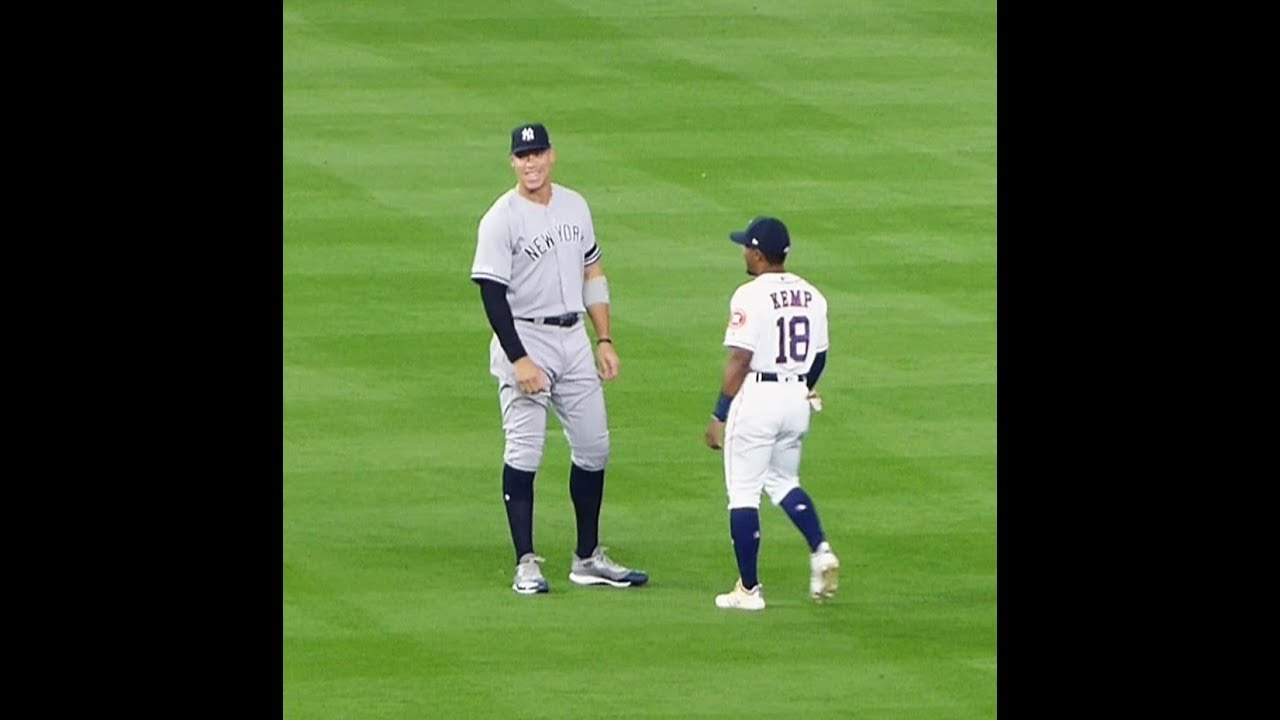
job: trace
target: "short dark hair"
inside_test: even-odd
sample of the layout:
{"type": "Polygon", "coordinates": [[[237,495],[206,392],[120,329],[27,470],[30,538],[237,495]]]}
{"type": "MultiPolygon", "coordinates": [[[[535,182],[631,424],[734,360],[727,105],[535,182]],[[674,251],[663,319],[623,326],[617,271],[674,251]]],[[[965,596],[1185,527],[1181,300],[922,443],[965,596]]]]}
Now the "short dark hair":
{"type": "Polygon", "coordinates": [[[760,251],[762,255],[769,264],[780,266],[784,264],[786,259],[786,254],[784,253],[775,255],[761,251],[760,251]]]}

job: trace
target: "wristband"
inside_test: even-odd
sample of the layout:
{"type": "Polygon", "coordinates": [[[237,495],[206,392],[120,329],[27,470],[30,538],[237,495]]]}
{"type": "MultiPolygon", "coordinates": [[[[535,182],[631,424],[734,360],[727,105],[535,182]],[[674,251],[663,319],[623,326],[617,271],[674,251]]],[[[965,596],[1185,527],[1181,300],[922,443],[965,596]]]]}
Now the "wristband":
{"type": "Polygon", "coordinates": [[[727,420],[727,414],[733,398],[727,395],[722,392],[719,397],[712,415],[716,420],[723,422],[727,420]]]}
{"type": "Polygon", "coordinates": [[[613,344],[611,338],[606,337],[604,338],[598,338],[596,342],[597,345],[604,343],[608,343],[613,344]]]}

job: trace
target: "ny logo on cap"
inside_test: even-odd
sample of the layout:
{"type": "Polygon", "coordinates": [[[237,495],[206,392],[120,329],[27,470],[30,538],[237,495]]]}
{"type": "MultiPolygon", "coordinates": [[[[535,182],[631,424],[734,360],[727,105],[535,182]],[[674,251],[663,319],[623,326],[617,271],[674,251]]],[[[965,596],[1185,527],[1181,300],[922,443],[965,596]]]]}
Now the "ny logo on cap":
{"type": "Polygon", "coordinates": [[[532,127],[525,127],[521,132],[521,139],[524,141],[531,141],[535,138],[535,133],[532,127]]]}

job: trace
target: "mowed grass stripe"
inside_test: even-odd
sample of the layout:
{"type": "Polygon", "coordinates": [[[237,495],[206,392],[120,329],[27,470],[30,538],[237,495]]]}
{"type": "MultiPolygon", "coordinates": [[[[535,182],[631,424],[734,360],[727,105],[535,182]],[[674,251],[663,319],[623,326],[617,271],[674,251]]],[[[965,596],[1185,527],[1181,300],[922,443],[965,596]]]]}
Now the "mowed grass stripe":
{"type": "MultiPolygon", "coordinates": [[[[776,102],[777,98],[760,98],[757,93],[738,93],[734,83],[726,82],[723,77],[717,77],[707,82],[717,87],[729,87],[728,98],[718,96],[714,93],[697,92],[697,88],[691,88],[681,104],[688,108],[692,103],[705,102],[713,112],[732,117],[739,108],[732,106],[726,107],[724,101],[737,95],[742,105],[743,117],[752,117],[751,124],[758,124],[766,126],[785,125],[785,122],[771,122],[772,118],[761,116],[761,112],[770,112],[770,108],[778,108],[786,103],[776,102]]],[[[592,103],[587,107],[588,117],[595,126],[615,127],[619,124],[632,127],[648,127],[644,113],[653,111],[664,117],[669,116],[664,107],[670,103],[669,91],[660,99],[664,102],[644,102],[644,88],[629,90],[631,97],[640,92],[641,97],[634,101],[635,107],[626,107],[628,115],[624,123],[616,122],[601,112],[607,112],[607,108],[601,108],[598,103],[592,103]]],[[[728,154],[738,152],[745,142],[750,142],[753,136],[748,134],[752,131],[748,129],[730,130],[723,147],[728,154]]],[[[945,77],[939,80],[937,70],[925,67],[919,74],[929,82],[938,82],[946,92],[972,92],[971,88],[946,82],[945,77]]],[[[812,105],[802,104],[795,107],[781,107],[778,112],[789,112],[792,117],[803,114],[810,125],[823,118],[815,118],[812,105]]],[[[690,69],[689,63],[678,63],[676,67],[668,68],[684,86],[691,82],[690,75],[696,75],[698,68],[690,69]]],[[[716,157],[715,138],[701,138],[703,156],[712,159],[716,157]]],[[[315,100],[328,107],[336,104],[352,108],[352,98],[328,98],[320,97],[315,100]]],[[[593,62],[583,62],[595,53],[589,49],[583,52],[584,57],[570,57],[567,63],[577,67],[600,64],[593,62]]],[[[343,89],[344,93],[365,93],[379,103],[385,102],[385,94],[361,89],[343,89]]],[[[665,54],[661,48],[655,49],[651,46],[644,46],[643,52],[655,56],[654,62],[672,62],[663,58],[665,54]]],[[[837,127],[846,126],[849,120],[847,115],[832,113],[827,118],[837,127]]],[[[592,97],[597,87],[588,86],[580,89],[585,91],[570,94],[579,97],[592,97]]],[[[857,97],[852,100],[863,106],[877,102],[877,97],[857,97]]],[[[416,115],[421,113],[418,99],[413,99],[407,111],[416,115]]],[[[572,108],[560,103],[558,113],[572,116],[572,108]]],[[[578,132],[589,133],[592,126],[585,122],[582,127],[572,127],[578,132]]],[[[937,99],[949,105],[954,105],[953,98],[942,96],[937,99]]],[[[452,95],[446,95],[443,99],[445,105],[453,107],[452,95]]],[[[871,87],[867,92],[868,96],[878,95],[881,91],[871,87]]],[[[955,71],[953,61],[943,65],[944,69],[955,71]]],[[[671,21],[676,24],[683,24],[686,18],[676,18],[671,21]]],[[[888,88],[899,88],[901,83],[887,83],[888,88]]],[[[385,112],[391,109],[379,104],[379,111],[385,112]]],[[[712,53],[711,57],[719,59],[724,53],[712,53]]],[[[561,53],[568,52],[563,45],[557,49],[561,53]]],[[[929,88],[918,88],[921,93],[929,92],[929,88]]],[[[919,103],[912,103],[909,107],[916,108],[919,103]]],[[[696,193],[698,187],[688,187],[696,193]]],[[[463,94],[473,96],[475,91],[463,94]]],[[[777,67],[776,61],[769,67],[777,67]]],[[[848,87],[847,79],[842,87],[848,87]]],[[[626,147],[627,143],[621,143],[620,147],[626,147]]],[[[822,99],[829,102],[831,98],[827,97],[822,99]]],[[[730,53],[730,57],[741,56],[730,53]]],[[[821,201],[825,202],[826,198],[822,196],[821,201]]],[[[541,50],[535,47],[533,51],[541,50]]],[[[547,74],[554,76],[555,72],[547,74]]]]}

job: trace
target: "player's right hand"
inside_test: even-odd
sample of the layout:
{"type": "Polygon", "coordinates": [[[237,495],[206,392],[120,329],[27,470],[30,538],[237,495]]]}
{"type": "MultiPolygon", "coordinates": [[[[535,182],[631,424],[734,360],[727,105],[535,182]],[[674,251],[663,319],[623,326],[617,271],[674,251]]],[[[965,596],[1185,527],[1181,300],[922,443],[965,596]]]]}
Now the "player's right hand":
{"type": "Polygon", "coordinates": [[[706,444],[712,449],[722,449],[725,426],[724,422],[717,419],[713,416],[710,421],[706,430],[704,437],[706,444]]]}
{"type": "Polygon", "coordinates": [[[530,357],[526,355],[516,360],[514,364],[516,381],[522,391],[527,394],[536,394],[549,389],[550,382],[544,370],[535,363],[530,357]]]}

